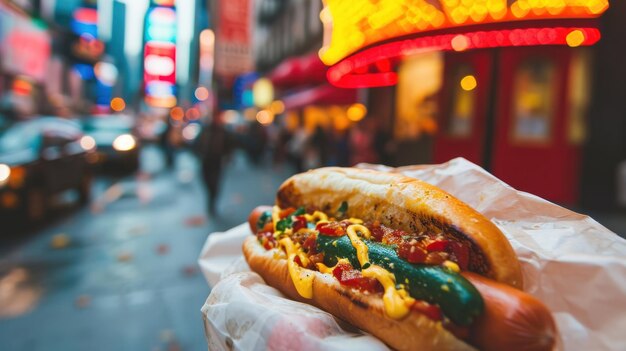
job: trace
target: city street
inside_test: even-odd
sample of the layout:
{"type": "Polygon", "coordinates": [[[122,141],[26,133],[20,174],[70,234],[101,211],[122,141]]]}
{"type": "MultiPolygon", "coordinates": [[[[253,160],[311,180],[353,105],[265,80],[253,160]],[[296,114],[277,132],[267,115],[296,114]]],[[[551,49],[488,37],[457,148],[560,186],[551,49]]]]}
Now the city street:
{"type": "Polygon", "coordinates": [[[93,198],[90,207],[78,208],[74,205],[61,205],[55,220],[46,222],[31,234],[4,233],[0,266],[0,338],[5,350],[206,350],[200,309],[209,292],[209,288],[196,263],[201,248],[209,233],[226,229],[245,221],[250,210],[258,204],[271,203],[276,188],[289,175],[288,171],[261,166],[261,170],[253,168],[242,155],[235,154],[223,177],[223,192],[218,204],[218,216],[207,218],[205,214],[205,192],[200,180],[196,161],[189,153],[178,154],[175,170],[164,170],[161,154],[156,148],[147,147],[142,154],[142,171],[137,175],[119,178],[99,177],[93,186],[93,198]]]}

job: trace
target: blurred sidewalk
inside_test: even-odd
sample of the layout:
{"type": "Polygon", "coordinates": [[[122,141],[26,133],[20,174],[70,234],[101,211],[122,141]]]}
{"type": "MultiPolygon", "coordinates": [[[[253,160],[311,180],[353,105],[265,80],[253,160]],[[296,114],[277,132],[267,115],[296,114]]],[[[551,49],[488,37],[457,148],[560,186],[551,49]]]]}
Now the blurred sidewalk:
{"type": "Polygon", "coordinates": [[[143,171],[140,175],[121,178],[99,178],[94,186],[95,196],[91,208],[74,210],[35,232],[2,249],[5,253],[0,260],[0,350],[151,350],[207,350],[200,309],[210,290],[198,269],[196,260],[209,232],[224,230],[247,220],[248,213],[258,204],[272,204],[276,188],[289,174],[287,170],[277,170],[267,167],[254,168],[237,153],[224,174],[223,190],[218,205],[219,217],[205,218],[205,191],[199,179],[198,165],[188,152],[179,154],[175,170],[162,170],[162,161],[157,149],[148,146],[142,155],[143,171]]]}

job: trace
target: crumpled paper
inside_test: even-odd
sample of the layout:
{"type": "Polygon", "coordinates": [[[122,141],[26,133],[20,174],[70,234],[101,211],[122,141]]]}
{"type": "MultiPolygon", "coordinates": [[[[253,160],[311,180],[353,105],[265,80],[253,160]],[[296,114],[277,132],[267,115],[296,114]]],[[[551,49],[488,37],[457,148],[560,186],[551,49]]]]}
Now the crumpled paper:
{"type": "MultiPolygon", "coordinates": [[[[559,350],[626,350],[626,241],[587,216],[573,212],[531,194],[515,190],[478,166],[462,158],[456,158],[444,164],[393,168],[375,165],[360,165],[360,167],[398,172],[436,185],[472,206],[496,224],[510,241],[521,262],[524,279],[524,290],[543,301],[552,312],[560,333],[559,350]]],[[[202,310],[210,350],[228,349],[243,350],[387,350],[386,346],[377,339],[335,319],[329,314],[311,306],[284,298],[280,292],[264,283],[260,276],[250,270],[241,254],[242,241],[250,234],[246,223],[225,232],[211,234],[202,251],[199,262],[212,290],[202,310]]]]}

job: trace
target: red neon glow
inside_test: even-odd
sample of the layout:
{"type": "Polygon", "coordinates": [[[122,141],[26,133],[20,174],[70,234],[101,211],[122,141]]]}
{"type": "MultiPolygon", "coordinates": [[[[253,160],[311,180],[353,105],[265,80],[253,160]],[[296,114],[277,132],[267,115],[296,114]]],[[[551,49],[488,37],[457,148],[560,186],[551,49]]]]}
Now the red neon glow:
{"type": "Polygon", "coordinates": [[[97,24],[98,18],[98,14],[96,9],[90,8],[78,8],[80,9],[75,10],[73,14],[74,19],[79,22],[87,24],[97,24]]]}
{"type": "Polygon", "coordinates": [[[18,78],[16,78],[13,83],[12,88],[14,94],[23,96],[27,96],[31,94],[32,90],[33,87],[31,83],[25,80],[18,78]]]}
{"type": "Polygon", "coordinates": [[[145,44],[144,57],[144,81],[146,85],[154,81],[171,83],[172,85],[176,83],[176,73],[175,69],[176,59],[176,45],[169,43],[149,42],[145,44]]]}
{"type": "Polygon", "coordinates": [[[572,31],[579,31],[583,33],[584,39],[579,46],[587,46],[595,44],[601,38],[600,31],[596,28],[574,28],[556,27],[554,28],[533,28],[471,32],[462,34],[462,40],[458,39],[461,34],[446,34],[421,37],[393,42],[376,46],[357,53],[332,66],[327,72],[327,78],[330,83],[338,87],[349,88],[357,88],[396,85],[397,79],[395,72],[386,72],[387,62],[423,52],[430,51],[460,51],[474,49],[505,47],[551,45],[568,45],[566,38],[572,31]]]}
{"type": "Polygon", "coordinates": [[[51,38],[45,31],[35,30],[29,30],[20,26],[16,26],[13,30],[7,33],[4,44],[7,49],[2,57],[5,70],[12,73],[25,75],[34,78],[39,81],[43,81],[46,77],[51,49],[51,38]]]}

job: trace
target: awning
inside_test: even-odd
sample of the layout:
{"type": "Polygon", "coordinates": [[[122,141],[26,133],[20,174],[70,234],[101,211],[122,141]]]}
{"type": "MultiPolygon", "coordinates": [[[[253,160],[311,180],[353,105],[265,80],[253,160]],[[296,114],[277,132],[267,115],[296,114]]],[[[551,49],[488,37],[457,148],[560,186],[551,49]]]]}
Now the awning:
{"type": "Polygon", "coordinates": [[[319,86],[294,93],[283,97],[282,100],[287,110],[301,108],[310,105],[345,105],[357,102],[357,89],[350,89],[338,88],[328,84],[324,84],[319,86]]]}
{"type": "Polygon", "coordinates": [[[307,85],[321,83],[326,81],[326,72],[327,68],[322,62],[316,52],[308,55],[299,57],[291,58],[284,61],[266,76],[272,81],[274,86],[285,87],[291,87],[301,85],[307,85]]]}

